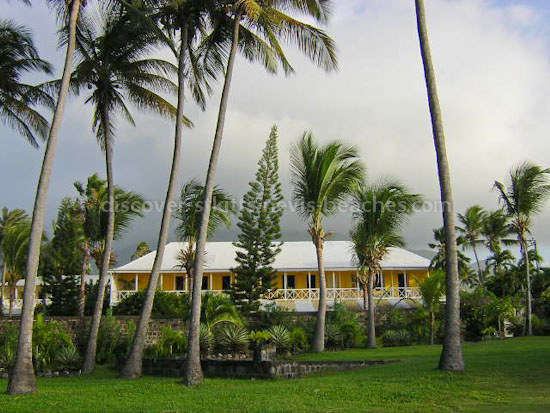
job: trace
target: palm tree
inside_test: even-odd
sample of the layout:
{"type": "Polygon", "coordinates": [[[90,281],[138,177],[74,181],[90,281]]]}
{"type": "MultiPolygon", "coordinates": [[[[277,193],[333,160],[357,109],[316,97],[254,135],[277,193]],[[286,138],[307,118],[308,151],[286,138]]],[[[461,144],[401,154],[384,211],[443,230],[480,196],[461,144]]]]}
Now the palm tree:
{"type": "MultiPolygon", "coordinates": [[[[443,227],[433,229],[434,243],[428,243],[429,248],[437,250],[430,263],[429,269],[445,270],[446,266],[446,259],[447,255],[446,250],[446,240],[445,231],[443,227]]],[[[471,271],[470,264],[471,259],[461,252],[457,250],[458,272],[461,280],[466,281],[470,281],[470,275],[471,271]]],[[[465,241],[461,235],[456,238],[456,243],[458,247],[463,246],[465,241]]]]}
{"type": "Polygon", "coordinates": [[[548,179],[550,168],[545,169],[530,162],[526,161],[513,168],[510,172],[508,185],[507,186],[495,180],[494,186],[498,193],[500,200],[507,212],[511,217],[511,226],[516,235],[525,264],[526,286],[527,331],[528,335],[532,335],[532,301],[528,249],[528,237],[531,233],[532,221],[533,216],[542,211],[543,207],[550,196],[550,186],[548,179]]]}
{"type": "Polygon", "coordinates": [[[0,257],[2,260],[2,270],[0,284],[0,317],[3,312],[4,290],[5,283],[6,277],[7,266],[6,261],[4,257],[4,253],[2,248],[4,235],[10,226],[17,225],[27,220],[28,220],[28,216],[24,210],[20,209],[15,209],[10,211],[7,207],[3,207],[2,212],[0,216],[0,257]]]}
{"type": "Polygon", "coordinates": [[[433,136],[436,153],[442,205],[443,205],[443,225],[445,229],[446,243],[446,272],[447,276],[446,287],[445,337],[439,364],[439,369],[453,371],[464,371],[464,361],[462,353],[460,331],[460,291],[458,273],[457,252],[452,191],[449,162],[447,156],[445,137],[437,90],[435,72],[433,66],[426,22],[424,0],[415,0],[416,15],[420,47],[423,64],[432,124],[433,136]]]}
{"type": "Polygon", "coordinates": [[[29,240],[30,228],[30,220],[26,219],[25,221],[9,226],[5,231],[1,246],[5,263],[6,271],[5,276],[9,291],[9,316],[11,317],[13,313],[13,305],[15,298],[15,291],[17,287],[17,282],[24,278],[24,268],[29,240]]]}
{"type": "Polygon", "coordinates": [[[83,364],[83,373],[90,373],[95,367],[96,345],[103,304],[115,227],[115,215],[116,203],[112,161],[115,126],[115,115],[121,115],[133,125],[134,121],[126,102],[132,102],[141,109],[147,109],[163,116],[175,116],[176,109],[154,91],[176,93],[177,87],[172,81],[165,77],[176,73],[176,67],[164,60],[143,57],[151,50],[151,46],[157,41],[148,28],[132,19],[127,13],[113,13],[106,10],[98,16],[82,19],[77,38],[77,50],[80,62],[75,69],[70,84],[77,91],[90,90],[85,102],[94,105],[93,127],[99,144],[104,152],[106,165],[108,198],[106,205],[108,209],[107,226],[101,264],[97,299],[95,305],[90,334],[83,364]]]}
{"type": "Polygon", "coordinates": [[[382,269],[382,262],[392,247],[403,247],[405,243],[402,237],[401,232],[409,217],[414,212],[414,208],[421,200],[421,195],[413,194],[401,183],[392,179],[386,179],[368,186],[362,185],[357,188],[353,194],[354,220],[354,226],[351,232],[354,256],[363,277],[362,284],[367,286],[368,296],[368,348],[376,348],[375,317],[373,289],[374,278],[382,269]]]}
{"type": "Polygon", "coordinates": [[[151,249],[148,243],[144,241],[141,241],[137,246],[135,251],[131,257],[131,260],[135,260],[150,253],[151,249]]]}
{"type": "Polygon", "coordinates": [[[181,153],[181,145],[184,122],[183,114],[186,88],[189,88],[194,101],[204,110],[206,102],[206,96],[211,90],[209,81],[213,80],[222,68],[217,58],[204,59],[202,63],[197,59],[196,50],[212,26],[208,13],[218,10],[218,2],[214,0],[192,0],[183,2],[178,0],[151,0],[144,2],[149,7],[145,12],[137,13],[148,24],[152,32],[159,36],[172,50],[177,60],[178,88],[173,156],[161,221],[155,257],[142,309],[129,355],[120,375],[121,378],[137,378],[141,376],[144,345],[161,267],[169,234],[172,211],[172,202],[175,196],[181,153]]]}
{"type": "Polygon", "coordinates": [[[483,228],[483,224],[488,213],[479,205],[474,205],[466,210],[465,214],[457,214],[462,227],[457,227],[458,232],[461,233],[464,239],[464,247],[472,248],[478,269],[478,280],[481,285],[485,284],[484,276],[480,264],[476,248],[476,246],[483,242],[480,238],[483,228]]]}
{"type": "Polygon", "coordinates": [[[441,271],[435,271],[418,283],[422,296],[424,306],[430,315],[430,345],[434,345],[435,325],[435,313],[438,309],[441,299],[445,294],[445,273],[441,271]]]}
{"type": "Polygon", "coordinates": [[[0,18],[0,117],[4,123],[23,135],[32,146],[38,147],[37,134],[40,139],[45,140],[48,133],[49,123],[40,113],[31,107],[38,103],[43,103],[50,107],[54,106],[53,101],[47,94],[32,86],[21,82],[21,77],[28,73],[37,72],[51,74],[51,65],[45,61],[41,59],[32,39],[31,33],[26,27],[16,24],[12,21],[0,18]]]}
{"type": "MultiPolygon", "coordinates": [[[[192,280],[192,271],[195,259],[196,245],[202,209],[202,201],[204,197],[204,186],[197,181],[193,179],[183,185],[180,196],[179,206],[174,215],[179,222],[176,231],[178,238],[187,243],[187,248],[180,251],[179,260],[186,273],[190,280],[192,280]]],[[[231,214],[236,213],[236,207],[231,196],[217,186],[214,189],[210,214],[208,233],[208,237],[211,237],[220,226],[224,225],[229,229],[231,225],[231,214]]]]}
{"type": "MultiPolygon", "coordinates": [[[[260,60],[269,71],[276,71],[278,61],[288,74],[293,70],[288,62],[279,43],[280,38],[296,43],[302,52],[317,64],[327,70],[331,70],[337,67],[333,41],[325,32],[298,20],[285,13],[294,12],[311,17],[318,22],[325,23],[332,2],[328,0],[285,0],[276,2],[269,0],[230,0],[227,7],[222,8],[214,17],[215,29],[207,44],[205,56],[207,60],[212,58],[211,51],[217,49],[208,45],[210,41],[220,47],[222,56],[225,52],[228,56],[214,139],[205,184],[204,208],[197,243],[197,254],[193,271],[194,285],[192,308],[189,332],[189,346],[184,375],[184,384],[189,385],[199,384],[203,378],[200,362],[200,348],[199,344],[201,296],[200,290],[209,217],[218,159],[222,140],[230,88],[237,51],[240,47],[245,57],[254,60],[260,60]],[[227,25],[227,16],[232,24],[227,25]]],[[[220,52],[212,55],[219,56],[220,52]]]]}
{"type": "Polygon", "coordinates": [[[87,0],[49,0],[49,3],[55,7],[61,19],[67,23],[68,35],[63,73],[42,165],[37,188],[33,210],[28,255],[25,273],[24,299],[20,323],[16,360],[8,384],[8,394],[12,395],[36,392],[36,378],[34,374],[32,362],[32,332],[34,313],[36,279],[40,255],[40,250],[45,216],[47,196],[60,129],[68,93],[76,41],[76,27],[81,8],[87,0]]]}
{"type": "Polygon", "coordinates": [[[326,283],[323,256],[324,241],[330,235],[325,232],[323,225],[323,217],[337,213],[336,204],[351,195],[354,189],[361,181],[364,175],[364,168],[358,157],[358,153],[355,147],[346,145],[339,141],[334,141],[322,146],[315,142],[311,133],[306,132],[291,149],[291,180],[294,187],[293,192],[293,201],[300,216],[307,221],[308,231],[316,250],[319,276],[319,302],[313,346],[314,351],[319,352],[324,351],[324,338],[326,307],[326,283]]]}

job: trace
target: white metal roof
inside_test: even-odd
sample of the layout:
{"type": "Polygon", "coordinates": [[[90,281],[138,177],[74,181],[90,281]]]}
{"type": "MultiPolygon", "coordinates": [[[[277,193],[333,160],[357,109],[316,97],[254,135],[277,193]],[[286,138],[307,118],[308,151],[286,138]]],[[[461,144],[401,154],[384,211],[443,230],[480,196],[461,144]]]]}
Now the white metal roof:
{"type": "MultiPolygon", "coordinates": [[[[312,241],[293,242],[284,242],[281,252],[277,256],[273,267],[280,271],[304,270],[317,271],[317,262],[315,249],[312,241]]],[[[226,272],[231,268],[236,266],[235,257],[237,248],[230,242],[207,242],[204,272],[226,272]]],[[[356,268],[353,262],[352,248],[350,241],[326,241],[324,248],[325,270],[351,270],[356,268]]],[[[392,248],[382,264],[382,269],[427,269],[431,261],[427,259],[404,249],[392,248]]],[[[161,272],[177,272],[181,271],[177,257],[180,251],[186,247],[187,243],[177,242],[167,243],[161,272]]],[[[156,250],[127,264],[112,270],[116,273],[123,273],[150,272],[156,255],[156,250]]]]}

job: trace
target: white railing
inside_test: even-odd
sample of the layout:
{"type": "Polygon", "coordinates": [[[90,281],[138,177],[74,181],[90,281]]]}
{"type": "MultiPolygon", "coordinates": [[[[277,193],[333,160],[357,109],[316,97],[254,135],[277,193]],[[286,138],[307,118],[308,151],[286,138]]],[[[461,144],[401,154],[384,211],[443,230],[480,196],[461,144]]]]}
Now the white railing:
{"type": "MultiPolygon", "coordinates": [[[[13,305],[12,309],[14,310],[18,310],[22,309],[23,305],[23,299],[16,299],[14,300],[13,301],[13,305]]],[[[4,310],[8,310],[10,305],[10,301],[9,298],[4,297],[3,304],[4,310]]],[[[44,300],[42,299],[35,299],[35,306],[42,304],[44,300]]],[[[45,304],[49,304],[51,302],[47,299],[45,304]]]]}
{"type": "MultiPolygon", "coordinates": [[[[319,289],[277,289],[266,294],[265,298],[271,300],[319,300],[319,289]]],[[[404,298],[416,299],[421,298],[420,290],[416,287],[401,288],[397,287],[388,287],[384,288],[378,287],[374,289],[374,297],[381,299],[404,298]]],[[[363,298],[363,291],[356,288],[327,288],[327,300],[351,300],[363,298]]]]}
{"type": "MultiPolygon", "coordinates": [[[[267,293],[264,298],[268,300],[319,300],[319,289],[277,289],[267,293]]],[[[421,299],[421,294],[418,287],[409,287],[405,288],[395,287],[376,287],[374,290],[374,296],[378,299],[421,299]]],[[[363,296],[363,291],[356,288],[327,288],[327,300],[350,300],[361,299],[363,296]]],[[[134,290],[119,290],[116,293],[114,302],[118,302],[127,297],[138,292],[134,290]]],[[[227,291],[221,290],[203,290],[202,293],[210,293],[214,295],[222,295],[227,294],[227,291]]],[[[164,290],[164,292],[179,295],[188,294],[188,291],[180,290],[164,290]]]]}

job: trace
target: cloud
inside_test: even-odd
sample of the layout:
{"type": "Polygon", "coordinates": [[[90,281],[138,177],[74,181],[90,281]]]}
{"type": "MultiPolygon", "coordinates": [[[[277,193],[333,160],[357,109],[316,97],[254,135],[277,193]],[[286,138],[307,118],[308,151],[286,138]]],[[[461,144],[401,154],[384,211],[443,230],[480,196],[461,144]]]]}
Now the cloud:
{"type": "MultiPolygon", "coordinates": [[[[298,73],[290,77],[269,75],[239,58],[231,92],[224,140],[219,163],[217,183],[238,197],[244,193],[256,170],[256,164],[272,124],[279,124],[280,163],[285,195],[289,198],[291,190],[288,180],[288,147],[305,130],[310,130],[323,142],[337,138],[358,145],[371,178],[391,174],[432,201],[440,198],[427,101],[417,35],[413,1],[405,0],[341,0],[336,3],[330,30],[339,47],[340,72],[327,75],[290,49],[289,55],[298,73]]],[[[509,168],[526,158],[548,167],[550,116],[549,48],[548,15],[526,2],[492,2],[481,0],[431,0],[427,5],[428,24],[445,125],[457,213],[476,203],[492,209],[497,206],[495,193],[490,190],[494,179],[505,180],[509,168]]],[[[119,124],[115,157],[115,176],[121,186],[141,192],[149,199],[163,200],[174,138],[171,123],[150,115],[136,114],[137,128],[119,124]]],[[[90,129],[90,112],[78,101],[72,101],[65,120],[56,163],[48,214],[51,219],[60,198],[71,193],[71,183],[105,168],[90,129]]],[[[31,208],[41,155],[14,137],[10,136],[0,155],[3,172],[0,187],[3,205],[31,208]]],[[[219,97],[219,86],[205,113],[201,112],[189,102],[187,112],[197,126],[185,132],[180,180],[204,177],[211,146],[219,97]]],[[[35,26],[40,14],[46,22],[35,29],[48,58],[61,60],[52,47],[55,30],[53,17],[44,17],[46,10],[32,9],[10,6],[8,14],[35,26]]],[[[155,246],[160,216],[152,214],[137,223],[117,246],[123,258],[127,258],[140,240],[145,239],[155,246]]],[[[405,231],[410,248],[424,248],[432,236],[431,229],[441,225],[441,214],[432,212],[415,215],[405,231]]],[[[550,216],[547,210],[535,220],[535,233],[544,252],[550,252],[550,216]]],[[[305,223],[291,213],[286,213],[283,230],[286,239],[306,239],[305,223]]],[[[327,225],[337,239],[346,238],[349,227],[349,215],[329,218],[327,225]]],[[[235,229],[220,232],[218,239],[235,239],[235,229]]],[[[3,135],[12,135],[2,128],[3,135]]]]}

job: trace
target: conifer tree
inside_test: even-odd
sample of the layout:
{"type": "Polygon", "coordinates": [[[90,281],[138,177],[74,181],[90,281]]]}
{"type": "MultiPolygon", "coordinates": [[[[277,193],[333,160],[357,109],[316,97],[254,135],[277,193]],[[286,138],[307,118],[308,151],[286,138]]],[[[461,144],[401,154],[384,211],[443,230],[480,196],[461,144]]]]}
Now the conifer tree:
{"type": "Polygon", "coordinates": [[[259,299],[266,293],[272,289],[276,270],[271,266],[280,250],[281,243],[276,245],[275,241],[281,238],[280,220],[283,210],[281,203],[283,198],[278,173],[277,127],[273,126],[259,163],[255,181],[249,183],[251,189],[244,195],[242,208],[239,215],[239,223],[240,233],[235,245],[238,249],[236,259],[239,265],[231,270],[237,275],[231,291],[231,296],[235,304],[243,313],[247,314],[258,310],[260,305],[259,299]]]}

